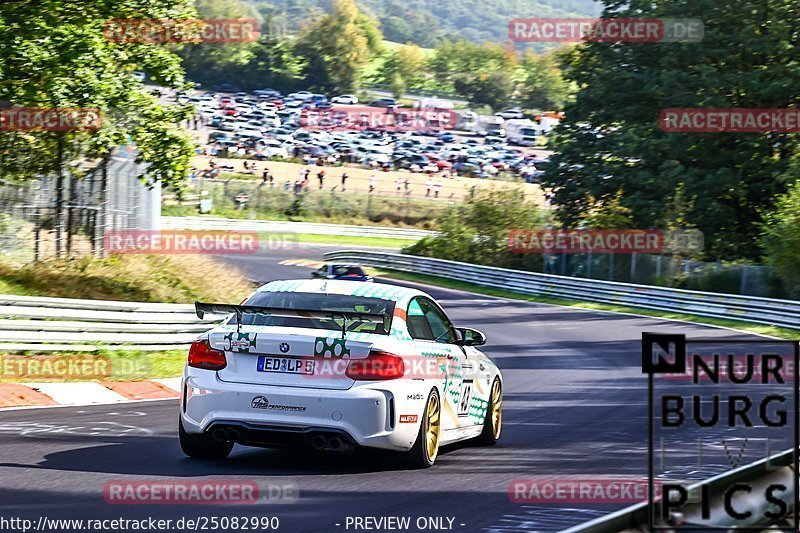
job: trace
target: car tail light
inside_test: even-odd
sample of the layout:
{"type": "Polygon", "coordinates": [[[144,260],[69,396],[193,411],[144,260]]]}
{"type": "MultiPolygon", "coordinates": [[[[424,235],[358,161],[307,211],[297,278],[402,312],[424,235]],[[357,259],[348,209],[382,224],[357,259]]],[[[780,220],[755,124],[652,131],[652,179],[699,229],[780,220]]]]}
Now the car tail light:
{"type": "Polygon", "coordinates": [[[226,367],[227,362],[223,351],[212,349],[207,339],[193,342],[189,350],[188,361],[188,365],[191,367],[218,371],[226,367]]]}
{"type": "Polygon", "coordinates": [[[394,354],[385,351],[377,350],[371,350],[367,358],[350,361],[346,371],[346,376],[354,380],[388,380],[402,378],[405,373],[405,366],[402,358],[394,354]]]}

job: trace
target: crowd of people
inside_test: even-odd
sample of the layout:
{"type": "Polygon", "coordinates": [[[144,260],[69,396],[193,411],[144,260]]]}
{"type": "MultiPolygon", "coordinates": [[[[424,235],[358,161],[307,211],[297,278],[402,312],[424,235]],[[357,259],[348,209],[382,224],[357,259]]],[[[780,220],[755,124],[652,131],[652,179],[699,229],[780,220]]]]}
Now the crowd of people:
{"type": "MultiPolygon", "coordinates": [[[[273,187],[280,186],[287,191],[293,191],[295,195],[308,192],[311,186],[313,172],[309,165],[303,166],[294,182],[286,179],[282,185],[277,184],[275,175],[265,163],[262,168],[258,162],[244,161],[242,170],[237,170],[233,165],[215,162],[212,158],[208,163],[208,168],[202,170],[192,167],[189,175],[190,185],[195,186],[198,178],[207,179],[219,178],[222,172],[235,172],[262,177],[259,186],[273,187]]],[[[425,198],[439,199],[442,189],[442,179],[438,177],[428,176],[425,186],[425,198]]],[[[411,179],[407,176],[404,178],[399,176],[395,181],[395,190],[397,195],[411,195],[411,179]]],[[[343,168],[334,184],[328,188],[333,192],[339,191],[346,192],[349,175],[346,168],[343,168]]],[[[328,178],[328,172],[324,165],[317,165],[319,167],[314,176],[317,182],[317,190],[322,191],[328,178]]],[[[368,194],[376,193],[377,177],[373,173],[368,180],[368,194]]],[[[477,186],[473,185],[471,189],[473,193],[477,186]]]]}

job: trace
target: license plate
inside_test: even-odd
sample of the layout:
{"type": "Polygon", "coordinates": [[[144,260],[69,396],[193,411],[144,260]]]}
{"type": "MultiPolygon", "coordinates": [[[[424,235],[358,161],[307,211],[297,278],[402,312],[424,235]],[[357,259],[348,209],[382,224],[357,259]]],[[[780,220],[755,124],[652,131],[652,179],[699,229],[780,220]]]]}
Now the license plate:
{"type": "Polygon", "coordinates": [[[314,374],[314,369],[315,361],[311,359],[288,358],[267,356],[259,356],[257,363],[257,370],[261,372],[289,373],[294,374],[314,374]]]}

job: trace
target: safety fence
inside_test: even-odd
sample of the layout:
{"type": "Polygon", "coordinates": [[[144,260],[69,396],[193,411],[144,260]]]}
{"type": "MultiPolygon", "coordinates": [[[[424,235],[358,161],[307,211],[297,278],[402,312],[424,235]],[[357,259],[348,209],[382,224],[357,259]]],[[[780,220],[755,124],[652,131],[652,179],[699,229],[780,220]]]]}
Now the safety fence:
{"type": "Polygon", "coordinates": [[[166,350],[185,348],[201,333],[210,329],[224,317],[209,315],[202,320],[198,318],[192,304],[165,304],[56,298],[0,295],[0,352],[33,351],[96,351],[100,346],[104,349],[166,350]]]}
{"type": "Polygon", "coordinates": [[[621,305],[707,317],[728,319],[800,329],[800,302],[796,301],[683,290],[670,288],[544,274],[400,254],[363,251],[338,251],[325,254],[325,260],[357,262],[380,268],[442,277],[488,287],[510,290],[518,293],[571,300],[621,305]]]}

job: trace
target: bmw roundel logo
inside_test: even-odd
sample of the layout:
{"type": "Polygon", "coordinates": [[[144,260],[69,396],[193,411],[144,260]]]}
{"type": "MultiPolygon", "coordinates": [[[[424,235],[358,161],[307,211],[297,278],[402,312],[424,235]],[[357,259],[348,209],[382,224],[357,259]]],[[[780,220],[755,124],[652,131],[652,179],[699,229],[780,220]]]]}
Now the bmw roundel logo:
{"type": "Polygon", "coordinates": [[[282,342],[281,344],[280,342],[279,348],[282,353],[286,353],[290,350],[290,346],[288,343],[282,342]]]}

